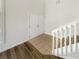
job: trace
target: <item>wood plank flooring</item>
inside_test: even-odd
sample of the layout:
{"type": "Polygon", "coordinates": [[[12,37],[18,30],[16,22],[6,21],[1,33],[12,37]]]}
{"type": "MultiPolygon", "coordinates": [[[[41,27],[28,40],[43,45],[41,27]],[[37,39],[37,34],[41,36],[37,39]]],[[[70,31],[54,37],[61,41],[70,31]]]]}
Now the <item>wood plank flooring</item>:
{"type": "Polygon", "coordinates": [[[52,37],[45,34],[43,34],[39,36],[34,38],[29,41],[33,46],[43,54],[47,55],[50,54],[51,56],[52,52],[52,37]]]}
{"type": "Polygon", "coordinates": [[[60,58],[52,55],[45,55],[40,53],[31,43],[27,42],[25,43],[20,45],[6,51],[2,53],[0,53],[0,59],[62,59],[64,58],[60,58]]]}
{"type": "MultiPolygon", "coordinates": [[[[0,59],[62,59],[64,58],[60,58],[52,55],[52,36],[44,34],[41,35],[32,39],[25,43],[20,45],[8,50],[9,51],[6,51],[2,53],[0,53],[0,59]]],[[[69,39],[67,36],[67,46],[69,43],[69,39]]],[[[79,36],[77,36],[77,42],[79,42],[79,36]]],[[[72,36],[72,45],[74,43],[73,38],[72,36]]],[[[64,43],[64,39],[63,37],[63,42],[61,43],[64,43]]],[[[56,46],[56,41],[55,44],[56,46]]],[[[60,40],[60,39],[59,38],[59,40],[60,40]]],[[[60,42],[59,41],[59,43],[60,43],[60,42]]],[[[63,46],[64,46],[64,45],[63,44],[63,46]]]]}
{"type": "MultiPolygon", "coordinates": [[[[39,36],[34,38],[29,41],[33,46],[43,54],[47,55],[49,55],[47,54],[52,55],[52,36],[51,35],[43,34],[39,36]]],[[[68,46],[69,44],[69,37],[67,37],[67,41],[66,42],[68,46]]],[[[64,42],[65,42],[64,38],[62,38],[62,44],[64,47],[64,42]]],[[[74,37],[72,35],[72,45],[74,42],[74,37]]],[[[79,35],[77,35],[77,42],[79,42],[79,35]]],[[[59,42],[58,47],[60,47],[60,39],[57,41],[59,42]]],[[[54,43],[56,49],[56,37],[54,43]]]]}

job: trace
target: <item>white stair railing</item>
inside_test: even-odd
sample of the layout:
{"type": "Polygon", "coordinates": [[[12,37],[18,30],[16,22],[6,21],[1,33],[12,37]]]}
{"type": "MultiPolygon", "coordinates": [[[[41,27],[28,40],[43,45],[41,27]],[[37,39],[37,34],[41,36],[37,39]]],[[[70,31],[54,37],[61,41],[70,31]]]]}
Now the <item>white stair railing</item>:
{"type": "Polygon", "coordinates": [[[67,24],[66,25],[62,26],[52,31],[52,36],[54,37],[52,38],[52,53],[53,55],[60,56],[60,57],[63,57],[63,55],[67,55],[69,53],[75,52],[78,51],[78,48],[77,47],[79,46],[77,45],[77,25],[79,23],[79,21],[77,21],[67,24]],[[73,46],[74,46],[75,49],[74,49],[74,51],[73,51],[73,46]],[[74,30],[72,31],[72,27],[74,30]],[[73,39],[74,43],[72,42],[73,39]],[[74,39],[71,38],[74,37],[74,39]],[[72,32],[74,32],[72,33],[72,32]],[[57,41],[55,42],[55,41],[57,41]],[[73,43],[73,44],[72,43],[73,43]],[[73,44],[74,44],[74,45],[73,44]],[[60,45],[60,46],[59,46],[60,45]],[[72,45],[73,45],[73,46],[72,45]]]}

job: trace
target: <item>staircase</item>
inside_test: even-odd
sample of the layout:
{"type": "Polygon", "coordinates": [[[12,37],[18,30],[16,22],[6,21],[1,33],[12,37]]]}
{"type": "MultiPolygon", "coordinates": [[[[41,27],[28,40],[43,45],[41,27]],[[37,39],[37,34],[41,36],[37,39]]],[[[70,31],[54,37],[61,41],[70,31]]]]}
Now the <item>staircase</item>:
{"type": "Polygon", "coordinates": [[[78,54],[79,48],[79,42],[78,44],[79,40],[79,21],[76,21],[72,22],[63,26],[60,27],[52,31],[52,55],[58,56],[64,58],[71,59],[75,59],[73,58],[78,59],[77,57],[79,56],[79,52],[78,54]]]}

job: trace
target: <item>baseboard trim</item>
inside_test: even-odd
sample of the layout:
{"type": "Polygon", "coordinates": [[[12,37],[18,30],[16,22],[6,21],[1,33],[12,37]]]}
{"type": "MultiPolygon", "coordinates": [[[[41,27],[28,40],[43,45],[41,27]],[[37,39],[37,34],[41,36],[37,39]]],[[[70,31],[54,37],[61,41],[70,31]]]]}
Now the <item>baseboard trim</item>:
{"type": "MultiPolygon", "coordinates": [[[[32,37],[31,39],[26,39],[24,40],[15,44],[14,44],[8,47],[6,47],[6,45],[4,44],[3,47],[6,47],[6,48],[2,48],[0,49],[0,53],[4,52],[10,49],[13,48],[23,43],[27,42],[28,41],[32,39],[33,39],[32,37]]],[[[39,34],[42,35],[43,33],[42,34],[39,34]]],[[[39,36],[39,35],[38,35],[39,36]]],[[[37,37],[37,36],[36,37],[37,37]]],[[[35,38],[35,37],[34,37],[35,38]]]]}
{"type": "Polygon", "coordinates": [[[50,36],[52,36],[52,34],[47,32],[43,33],[50,36]]]}
{"type": "MultiPolygon", "coordinates": [[[[7,47],[0,50],[0,53],[4,52],[8,50],[17,46],[28,41],[29,39],[22,41],[16,44],[12,45],[9,47],[7,47]]],[[[5,47],[5,45],[3,46],[5,47]]]]}

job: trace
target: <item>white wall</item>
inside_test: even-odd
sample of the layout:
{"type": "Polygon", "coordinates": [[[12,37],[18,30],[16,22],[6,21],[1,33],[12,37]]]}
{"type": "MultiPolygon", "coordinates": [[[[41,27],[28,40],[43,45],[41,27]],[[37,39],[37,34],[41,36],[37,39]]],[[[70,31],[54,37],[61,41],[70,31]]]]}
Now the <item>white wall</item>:
{"type": "Polygon", "coordinates": [[[62,25],[70,22],[75,20],[79,18],[79,11],[78,13],[79,9],[79,6],[78,8],[79,4],[79,0],[60,0],[60,3],[57,4],[57,1],[59,0],[46,0],[46,10],[45,14],[46,12],[45,18],[46,22],[45,20],[45,32],[47,33],[51,33],[52,30],[62,25]]]}
{"type": "Polygon", "coordinates": [[[2,15],[1,17],[2,10],[1,12],[2,8],[1,0],[0,1],[0,31],[1,33],[2,25],[2,15]]]}
{"type": "Polygon", "coordinates": [[[43,4],[44,6],[44,1],[42,0],[6,0],[6,43],[5,43],[0,51],[3,51],[7,49],[15,46],[20,43],[22,43],[28,40],[29,38],[29,27],[28,29],[29,25],[29,16],[30,14],[34,14],[43,16],[44,15],[43,11],[44,12],[43,6],[44,8],[43,4]]]}
{"type": "Polygon", "coordinates": [[[1,16],[2,12],[2,5],[1,1],[3,0],[0,0],[0,44],[1,46],[2,38],[2,25],[3,27],[2,15],[1,16]]]}

